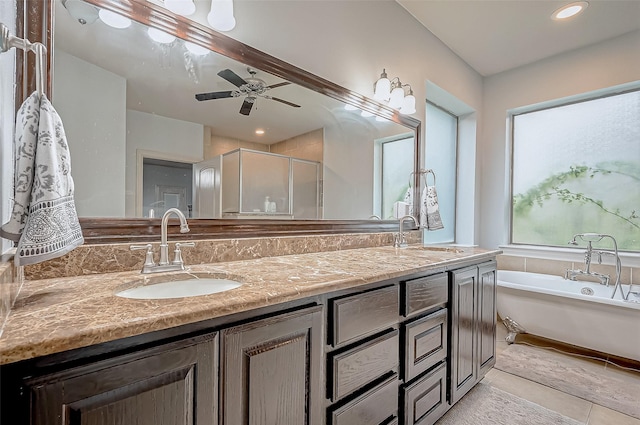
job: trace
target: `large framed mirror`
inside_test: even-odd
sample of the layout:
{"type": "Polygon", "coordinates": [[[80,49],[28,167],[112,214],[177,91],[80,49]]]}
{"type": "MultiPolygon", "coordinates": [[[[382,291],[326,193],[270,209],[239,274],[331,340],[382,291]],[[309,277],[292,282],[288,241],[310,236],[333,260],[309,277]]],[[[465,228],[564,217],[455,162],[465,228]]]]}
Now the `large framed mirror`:
{"type": "Polygon", "coordinates": [[[25,25],[50,36],[50,92],[52,100],[64,122],[71,152],[76,204],[87,243],[151,240],[157,237],[161,212],[170,207],[179,207],[190,217],[191,232],[183,238],[211,238],[389,231],[397,229],[397,220],[392,219],[394,201],[402,199],[406,191],[417,188],[408,176],[419,167],[420,121],[287,63],[147,1],[69,0],[44,2],[46,6],[33,11],[25,25]],[[98,10],[113,11],[134,21],[126,30],[109,27],[98,16],[98,10]]]}

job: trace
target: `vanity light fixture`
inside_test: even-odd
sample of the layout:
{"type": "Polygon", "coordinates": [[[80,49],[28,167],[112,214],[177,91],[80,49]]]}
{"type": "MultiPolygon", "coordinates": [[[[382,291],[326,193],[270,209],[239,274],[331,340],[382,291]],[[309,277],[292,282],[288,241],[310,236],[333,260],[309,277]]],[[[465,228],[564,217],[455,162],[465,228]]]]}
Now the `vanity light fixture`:
{"type": "Polygon", "coordinates": [[[551,19],[556,20],[564,20],[574,16],[580,13],[585,10],[588,6],[588,1],[577,1],[568,4],[554,11],[552,15],[551,14],[551,19]]]}
{"type": "Polygon", "coordinates": [[[148,34],[150,38],[159,43],[165,44],[169,44],[173,42],[176,37],[172,35],[153,27],[148,27],[148,34]]]}
{"type": "Polygon", "coordinates": [[[187,50],[193,54],[198,56],[202,56],[207,54],[211,51],[199,45],[189,42],[184,42],[185,46],[187,50]]]}
{"type": "Polygon", "coordinates": [[[193,14],[196,10],[196,6],[193,0],[164,0],[164,6],[172,12],[184,16],[188,16],[193,14]]]}
{"type": "Polygon", "coordinates": [[[408,84],[403,84],[397,76],[390,81],[384,68],[380,77],[376,82],[374,88],[374,99],[383,102],[387,102],[388,106],[399,111],[402,114],[412,114],[416,112],[415,107],[415,98],[411,86],[408,84]],[[405,95],[405,87],[409,87],[409,92],[405,95]]]}
{"type": "Polygon", "coordinates": [[[111,11],[104,9],[100,9],[98,14],[101,20],[107,25],[117,29],[123,29],[128,28],[131,24],[131,20],[128,18],[111,11]]]}
{"type": "Polygon", "coordinates": [[[210,11],[207,16],[207,21],[212,28],[219,31],[230,31],[235,27],[236,23],[234,12],[233,0],[212,0],[210,11]]]}

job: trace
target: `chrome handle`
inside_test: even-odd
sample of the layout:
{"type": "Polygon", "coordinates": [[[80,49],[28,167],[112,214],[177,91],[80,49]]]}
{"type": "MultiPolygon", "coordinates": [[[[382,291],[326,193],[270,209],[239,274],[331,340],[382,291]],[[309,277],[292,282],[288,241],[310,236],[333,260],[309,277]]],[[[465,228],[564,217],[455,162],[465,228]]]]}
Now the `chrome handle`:
{"type": "Polygon", "coordinates": [[[180,243],[179,242],[175,244],[174,257],[172,264],[177,265],[183,265],[183,261],[181,253],[181,247],[195,247],[195,243],[194,242],[190,242],[180,243]]]}

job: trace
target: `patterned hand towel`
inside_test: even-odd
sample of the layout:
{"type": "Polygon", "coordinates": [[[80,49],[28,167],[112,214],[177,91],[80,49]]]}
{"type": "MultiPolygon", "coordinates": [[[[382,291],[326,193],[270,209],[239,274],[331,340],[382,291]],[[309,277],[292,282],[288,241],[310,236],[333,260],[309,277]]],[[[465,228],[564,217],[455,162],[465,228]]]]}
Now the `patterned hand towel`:
{"type": "Polygon", "coordinates": [[[422,190],[420,216],[420,225],[428,230],[438,230],[444,228],[439,211],[439,205],[435,186],[427,186],[422,190]]]}
{"type": "Polygon", "coordinates": [[[61,119],[47,98],[34,93],[23,103],[17,114],[16,121],[15,148],[14,203],[10,220],[0,228],[0,236],[18,242],[15,258],[16,265],[25,265],[37,263],[64,255],[84,242],[73,198],[74,185],[70,172],[70,159],[68,147],[61,119]]]}

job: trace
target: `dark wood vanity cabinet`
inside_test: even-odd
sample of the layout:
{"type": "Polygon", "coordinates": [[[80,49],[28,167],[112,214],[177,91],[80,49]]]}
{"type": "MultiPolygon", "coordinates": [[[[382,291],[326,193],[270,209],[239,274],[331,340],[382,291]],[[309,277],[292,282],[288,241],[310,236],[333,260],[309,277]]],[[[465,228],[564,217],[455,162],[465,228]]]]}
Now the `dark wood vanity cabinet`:
{"type": "Polygon", "coordinates": [[[455,403],[473,387],[495,363],[496,302],[496,263],[492,261],[478,265],[452,271],[450,280],[451,288],[451,300],[450,355],[449,359],[450,373],[449,399],[451,404],[455,403]]]}
{"type": "MultiPolygon", "coordinates": [[[[217,424],[218,408],[217,359],[218,347],[218,335],[214,333],[178,343],[161,346],[40,377],[26,380],[23,390],[27,392],[31,404],[30,425],[99,425],[118,424],[165,425],[217,424]]],[[[27,423],[18,413],[14,412],[14,423],[27,423]]]]}
{"type": "Polygon", "coordinates": [[[221,390],[221,425],[321,425],[323,421],[322,391],[323,387],[322,345],[323,341],[323,306],[317,306],[244,324],[221,331],[221,364],[220,368],[221,390]]]}
{"type": "Polygon", "coordinates": [[[14,425],[113,425],[118,424],[159,425],[431,425],[479,381],[495,362],[496,303],[496,261],[490,261],[457,269],[441,269],[428,275],[401,277],[238,315],[232,320],[223,318],[186,326],[183,331],[161,331],[154,340],[142,334],[123,345],[117,340],[107,347],[79,349],[70,357],[62,353],[16,365],[4,365],[0,372],[11,371],[10,383],[3,375],[0,416],[14,425]],[[139,340],[144,341],[144,349],[137,349],[139,340]]]}

